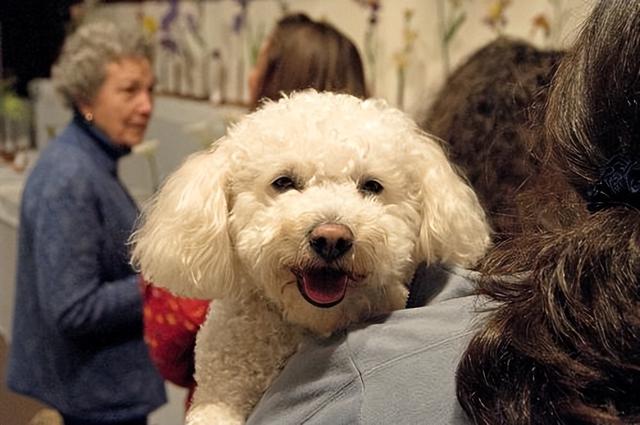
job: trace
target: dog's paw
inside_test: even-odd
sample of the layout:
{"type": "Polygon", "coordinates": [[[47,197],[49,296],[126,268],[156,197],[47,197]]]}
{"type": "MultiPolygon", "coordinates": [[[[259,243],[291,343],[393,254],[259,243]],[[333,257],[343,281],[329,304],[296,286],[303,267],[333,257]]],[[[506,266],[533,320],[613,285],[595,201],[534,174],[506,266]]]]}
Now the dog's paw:
{"type": "Polygon", "coordinates": [[[190,408],[186,418],[186,425],[243,425],[245,422],[245,417],[237,410],[225,404],[197,404],[190,408]]]}

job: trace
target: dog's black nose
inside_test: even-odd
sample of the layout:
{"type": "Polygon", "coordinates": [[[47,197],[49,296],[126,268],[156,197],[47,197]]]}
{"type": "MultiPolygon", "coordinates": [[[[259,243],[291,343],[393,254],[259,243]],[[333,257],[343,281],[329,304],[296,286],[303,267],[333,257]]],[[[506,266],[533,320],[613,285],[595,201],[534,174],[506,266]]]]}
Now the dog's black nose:
{"type": "Polygon", "coordinates": [[[350,250],[352,246],[354,237],[352,232],[347,226],[340,224],[327,223],[316,226],[311,233],[309,243],[313,250],[321,257],[328,262],[334,261],[342,256],[350,250]]]}

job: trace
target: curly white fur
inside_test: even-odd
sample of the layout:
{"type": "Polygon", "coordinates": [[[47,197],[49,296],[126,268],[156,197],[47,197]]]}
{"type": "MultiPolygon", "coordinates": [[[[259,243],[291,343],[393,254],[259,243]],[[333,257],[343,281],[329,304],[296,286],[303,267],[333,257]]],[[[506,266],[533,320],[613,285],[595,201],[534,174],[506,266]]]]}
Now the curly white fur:
{"type": "Polygon", "coordinates": [[[483,255],[489,243],[489,231],[484,214],[472,190],[454,171],[440,146],[403,113],[378,100],[362,101],[351,96],[307,91],[268,104],[239,123],[208,151],[193,155],[174,173],[144,212],[141,226],[134,236],[133,260],[149,280],[185,296],[215,299],[210,314],[198,335],[196,351],[196,379],[198,383],[193,406],[187,417],[187,424],[241,424],[288,357],[295,351],[304,331],[327,335],[354,322],[404,307],[408,284],[419,262],[470,265],[483,255]],[[305,300],[300,289],[300,273],[326,267],[343,271],[349,282],[343,299],[335,306],[321,308],[305,300]],[[310,233],[318,226],[328,223],[347,228],[354,242],[346,254],[334,260],[322,259],[309,244],[310,233]],[[282,176],[294,184],[284,189],[274,184],[282,176]],[[382,190],[369,190],[371,181],[377,182],[382,190]]]}

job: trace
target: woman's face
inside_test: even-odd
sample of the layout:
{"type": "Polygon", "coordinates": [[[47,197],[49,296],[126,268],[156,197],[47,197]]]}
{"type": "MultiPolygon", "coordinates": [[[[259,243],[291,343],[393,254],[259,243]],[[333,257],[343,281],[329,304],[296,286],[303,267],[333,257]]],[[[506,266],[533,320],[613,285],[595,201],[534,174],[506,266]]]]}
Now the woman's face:
{"type": "Polygon", "coordinates": [[[80,111],[85,115],[90,112],[93,116],[93,124],[100,129],[116,144],[131,147],[141,142],[144,136],[153,108],[153,88],[155,80],[149,61],[145,58],[135,57],[130,57],[106,64],[106,77],[93,100],[80,106],[80,111]]]}

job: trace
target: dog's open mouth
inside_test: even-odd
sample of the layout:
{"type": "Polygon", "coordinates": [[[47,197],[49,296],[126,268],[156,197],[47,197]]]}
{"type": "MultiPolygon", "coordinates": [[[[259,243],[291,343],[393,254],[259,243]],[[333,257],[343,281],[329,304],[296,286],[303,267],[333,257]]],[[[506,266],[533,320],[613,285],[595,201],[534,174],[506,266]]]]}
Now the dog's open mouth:
{"type": "Polygon", "coordinates": [[[348,274],[341,270],[326,267],[322,268],[302,270],[295,273],[297,278],[298,289],[302,295],[308,302],[317,307],[324,308],[329,308],[334,306],[341,302],[345,296],[350,278],[348,274]]]}

